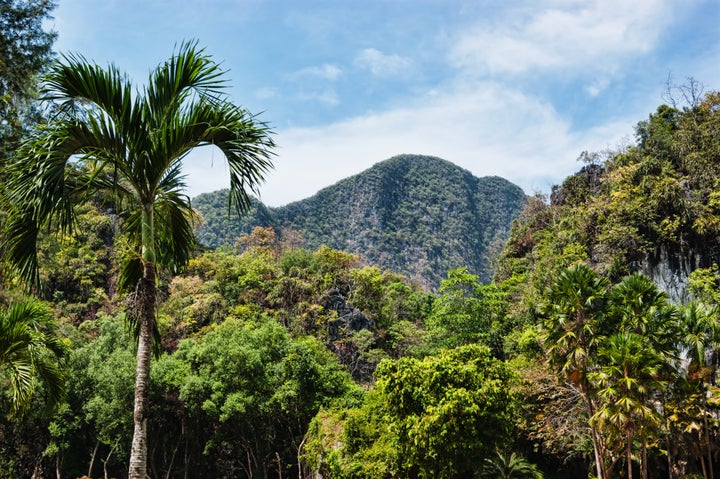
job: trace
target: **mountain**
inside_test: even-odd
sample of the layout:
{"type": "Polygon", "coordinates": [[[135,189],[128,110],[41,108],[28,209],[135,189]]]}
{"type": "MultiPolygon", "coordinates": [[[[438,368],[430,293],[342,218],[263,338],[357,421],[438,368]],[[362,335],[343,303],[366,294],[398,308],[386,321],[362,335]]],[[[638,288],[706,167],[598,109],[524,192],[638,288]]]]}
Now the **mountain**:
{"type": "Polygon", "coordinates": [[[468,171],[440,158],[415,155],[400,155],[381,162],[363,172],[323,189],[312,197],[277,208],[269,208],[256,200],[250,213],[240,219],[228,215],[227,190],[201,195],[194,199],[193,206],[203,215],[204,223],[198,232],[199,242],[211,247],[234,243],[240,235],[249,233],[255,226],[273,227],[281,237],[293,229],[302,235],[304,248],[315,249],[323,245],[360,255],[365,262],[404,274],[428,288],[435,288],[450,270],[464,265],[486,282],[492,278],[492,263],[501,250],[509,234],[511,223],[526,203],[526,196],[519,187],[499,177],[477,178],[468,171]]]}

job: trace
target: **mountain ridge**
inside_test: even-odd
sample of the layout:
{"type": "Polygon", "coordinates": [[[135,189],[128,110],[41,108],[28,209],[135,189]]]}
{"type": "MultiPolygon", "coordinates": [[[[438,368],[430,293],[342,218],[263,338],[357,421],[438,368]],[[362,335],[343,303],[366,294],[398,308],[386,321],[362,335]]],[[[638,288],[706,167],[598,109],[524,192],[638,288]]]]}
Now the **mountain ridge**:
{"type": "Polygon", "coordinates": [[[299,231],[304,239],[302,247],[315,249],[323,245],[357,254],[367,263],[404,274],[428,288],[435,288],[450,270],[464,265],[486,282],[492,278],[492,265],[509,234],[511,223],[524,205],[526,197],[521,189],[507,180],[493,176],[478,178],[469,171],[441,158],[423,155],[398,155],[378,163],[358,174],[345,178],[307,198],[271,209],[255,199],[251,211],[240,219],[227,218],[227,190],[200,195],[193,200],[193,205],[206,220],[198,231],[198,240],[209,247],[232,245],[239,236],[250,233],[255,226],[272,227],[280,235],[289,228],[299,231]],[[218,214],[221,204],[225,219],[218,214]]]}

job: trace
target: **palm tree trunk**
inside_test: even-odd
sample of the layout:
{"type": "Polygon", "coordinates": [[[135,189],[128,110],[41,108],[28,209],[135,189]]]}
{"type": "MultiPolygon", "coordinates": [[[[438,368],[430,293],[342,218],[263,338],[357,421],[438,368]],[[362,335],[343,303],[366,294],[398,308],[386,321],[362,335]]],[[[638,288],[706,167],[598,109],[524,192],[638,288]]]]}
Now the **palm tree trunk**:
{"type": "Polygon", "coordinates": [[[149,413],[149,390],[150,368],[152,352],[152,337],[155,324],[156,304],[157,299],[156,288],[155,242],[154,223],[154,214],[152,202],[142,204],[142,250],[143,276],[138,285],[136,304],[139,327],[134,404],[134,431],[131,450],[128,479],[146,479],[147,473],[147,424],[149,413]]]}
{"type": "Polygon", "coordinates": [[[630,433],[626,433],[627,441],[627,448],[626,452],[627,458],[626,457],[627,463],[627,475],[628,479],[632,479],[633,475],[632,474],[632,438],[630,433]]]}
{"type": "Polygon", "coordinates": [[[145,479],[147,468],[147,423],[149,412],[149,386],[152,345],[152,337],[155,321],[156,299],[156,272],[154,263],[145,263],[143,277],[140,282],[138,290],[139,298],[138,304],[140,311],[138,311],[138,318],[140,329],[139,334],[137,356],[134,414],[134,431],[132,443],[128,479],[145,479]]]}
{"type": "MultiPolygon", "coordinates": [[[[596,468],[597,479],[605,479],[605,470],[604,455],[601,450],[599,433],[594,423],[590,420],[591,437],[593,445],[596,468]]],[[[592,418],[595,412],[592,401],[589,395],[589,386],[582,384],[580,386],[580,392],[587,408],[589,418],[592,418]]]]}
{"type": "MultiPolygon", "coordinates": [[[[710,479],[714,479],[714,473],[712,459],[712,455],[711,444],[709,436],[709,428],[707,419],[707,415],[703,415],[705,437],[707,456],[708,461],[709,477],[710,479]]],[[[707,396],[704,396],[704,402],[707,409],[707,396]]]]}
{"type": "MultiPolygon", "coordinates": [[[[643,438],[642,445],[641,468],[641,479],[648,479],[648,457],[646,440],[643,438]]],[[[669,450],[668,453],[669,455],[669,450]]]]}

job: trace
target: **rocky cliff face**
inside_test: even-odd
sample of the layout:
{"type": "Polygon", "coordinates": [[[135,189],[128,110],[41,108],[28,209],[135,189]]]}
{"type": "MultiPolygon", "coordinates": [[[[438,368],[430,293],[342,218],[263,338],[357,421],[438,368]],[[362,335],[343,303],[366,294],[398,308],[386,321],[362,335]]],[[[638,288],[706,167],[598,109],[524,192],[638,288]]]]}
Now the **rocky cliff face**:
{"type": "Polygon", "coordinates": [[[655,258],[647,258],[640,264],[638,269],[652,279],[662,291],[666,292],[671,301],[676,304],[687,303],[692,299],[689,291],[688,280],[691,273],[696,269],[710,266],[711,262],[709,258],[700,253],[683,253],[671,251],[665,246],[661,246],[655,258]]]}

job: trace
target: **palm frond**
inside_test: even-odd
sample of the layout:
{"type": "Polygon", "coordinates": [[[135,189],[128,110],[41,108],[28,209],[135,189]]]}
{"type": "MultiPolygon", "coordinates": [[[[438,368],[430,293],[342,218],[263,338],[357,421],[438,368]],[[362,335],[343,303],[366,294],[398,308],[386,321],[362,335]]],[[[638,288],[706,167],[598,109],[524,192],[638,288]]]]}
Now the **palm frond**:
{"type": "Polygon", "coordinates": [[[169,192],[161,195],[156,204],[156,233],[157,237],[156,250],[159,265],[170,269],[173,273],[177,273],[188,261],[193,250],[196,245],[195,240],[193,222],[194,212],[190,206],[190,202],[186,197],[175,192],[169,192]]]}
{"type": "Polygon", "coordinates": [[[132,256],[121,259],[120,270],[118,277],[118,290],[122,293],[129,293],[135,290],[143,275],[143,265],[139,256],[132,256]]]}
{"type": "Polygon", "coordinates": [[[131,121],[136,114],[132,97],[132,87],[129,79],[125,76],[112,64],[102,67],[85,59],[82,55],[69,53],[61,56],[60,61],[53,63],[44,79],[42,93],[43,99],[59,103],[59,111],[61,115],[72,118],[77,118],[86,114],[96,114],[101,113],[109,116],[117,126],[132,125],[131,121]]]}
{"type": "Polygon", "coordinates": [[[64,342],[57,337],[52,315],[48,308],[36,300],[29,300],[13,303],[0,317],[0,367],[4,366],[10,369],[13,400],[11,415],[22,415],[27,409],[39,382],[47,393],[47,406],[51,409],[58,403],[65,393],[65,377],[62,365],[67,356],[68,350],[64,342]]]}
{"type": "Polygon", "coordinates": [[[39,232],[38,226],[32,215],[28,212],[13,214],[8,220],[5,227],[4,241],[2,246],[3,256],[7,259],[16,275],[21,278],[24,284],[31,288],[40,288],[40,279],[36,245],[39,232]]]}
{"type": "Polygon", "coordinates": [[[147,89],[147,112],[151,113],[150,117],[162,122],[166,117],[165,113],[175,110],[192,94],[197,94],[202,98],[212,102],[221,96],[226,85],[226,81],[223,77],[224,72],[203,49],[199,48],[196,40],[183,42],[169,60],[159,66],[151,73],[147,89]]]}

